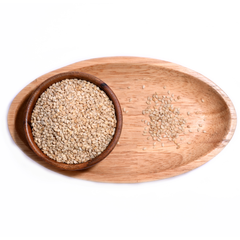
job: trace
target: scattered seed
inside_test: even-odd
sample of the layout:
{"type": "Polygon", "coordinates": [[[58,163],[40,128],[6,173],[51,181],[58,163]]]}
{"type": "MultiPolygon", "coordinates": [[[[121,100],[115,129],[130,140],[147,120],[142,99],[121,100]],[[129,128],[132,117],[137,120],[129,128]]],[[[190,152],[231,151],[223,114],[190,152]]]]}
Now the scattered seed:
{"type": "Polygon", "coordinates": [[[202,128],[202,124],[198,124],[200,128],[201,126],[202,128]]]}
{"type": "Polygon", "coordinates": [[[116,143],[119,144],[119,143],[120,142],[116,143]]]}
{"type": "Polygon", "coordinates": [[[148,136],[147,140],[151,139],[149,138],[148,136]]]}
{"type": "Polygon", "coordinates": [[[123,109],[124,113],[126,110],[124,107],[123,109]]]}
{"type": "Polygon", "coordinates": [[[191,143],[192,142],[188,142],[186,143],[190,145],[191,143]]]}
{"type": "Polygon", "coordinates": [[[162,87],[165,89],[166,89],[166,86],[162,87]]]}
{"type": "Polygon", "coordinates": [[[146,147],[144,147],[143,150],[146,150],[146,147]]]}
{"type": "MultiPolygon", "coordinates": [[[[143,114],[148,115],[151,121],[144,121],[149,127],[147,131],[150,136],[148,140],[152,137],[152,140],[161,142],[161,138],[167,138],[169,142],[173,141],[177,145],[177,149],[180,147],[176,140],[181,134],[185,135],[186,133],[185,127],[187,127],[189,133],[193,133],[193,129],[191,129],[190,125],[186,125],[187,120],[181,117],[180,108],[174,108],[173,101],[180,98],[180,96],[175,96],[175,99],[173,94],[170,96],[170,91],[167,90],[168,96],[163,96],[161,97],[155,92],[152,96],[147,98],[147,104],[150,105],[152,99],[156,105],[152,106],[148,106],[143,112],[143,114]]],[[[187,115],[192,115],[188,110],[187,115]]],[[[179,139],[183,142],[183,137],[179,139]]],[[[197,114],[200,112],[196,111],[195,113],[197,114]]],[[[191,144],[191,141],[186,143],[191,144]]],[[[201,127],[203,125],[197,124],[201,127]]],[[[199,128],[196,130],[199,132],[199,128]]],[[[163,142],[161,145],[164,146],[163,142]]]]}
{"type": "Polygon", "coordinates": [[[202,102],[204,102],[204,99],[201,99],[202,102]]]}
{"type": "Polygon", "coordinates": [[[203,133],[206,133],[205,129],[204,131],[203,129],[203,133]]]}
{"type": "Polygon", "coordinates": [[[164,143],[162,143],[161,146],[164,147],[164,143]]]}
{"type": "Polygon", "coordinates": [[[132,99],[130,97],[129,101],[130,103],[132,99]]]}
{"type": "Polygon", "coordinates": [[[126,87],[129,89],[130,89],[130,86],[126,87]]]}
{"type": "Polygon", "coordinates": [[[145,85],[143,85],[142,88],[143,90],[145,87],[145,85]]]}
{"type": "Polygon", "coordinates": [[[203,118],[203,122],[204,121],[207,119],[203,118]]]}
{"type": "Polygon", "coordinates": [[[153,144],[155,147],[156,143],[156,142],[154,142],[153,144]]]}
{"type": "Polygon", "coordinates": [[[197,130],[199,133],[200,129],[200,128],[198,128],[197,130]]]}

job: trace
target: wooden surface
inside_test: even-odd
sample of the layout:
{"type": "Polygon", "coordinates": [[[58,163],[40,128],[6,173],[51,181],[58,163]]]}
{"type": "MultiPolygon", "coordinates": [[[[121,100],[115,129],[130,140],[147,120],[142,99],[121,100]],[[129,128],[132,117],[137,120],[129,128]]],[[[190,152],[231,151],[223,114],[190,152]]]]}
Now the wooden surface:
{"type": "Polygon", "coordinates": [[[114,93],[108,85],[98,78],[92,75],[86,73],[80,72],[72,72],[61,73],[53,76],[49,78],[41,84],[34,90],[27,103],[25,108],[24,115],[24,119],[18,119],[17,124],[19,125],[18,129],[22,127],[22,123],[24,120],[24,131],[26,139],[28,143],[31,148],[41,159],[54,166],[61,169],[66,170],[81,170],[86,169],[93,166],[101,161],[109,155],[112,151],[116,145],[119,140],[121,134],[123,122],[122,115],[121,107],[119,101],[114,93]],[[88,81],[94,84],[106,93],[109,98],[113,103],[115,110],[116,117],[117,123],[114,136],[109,144],[105,150],[101,154],[94,158],[86,162],[81,163],[77,164],[68,164],[56,161],[52,159],[42,152],[37,145],[34,140],[32,133],[31,120],[32,112],[38,99],[45,90],[53,84],[60,81],[67,79],[75,79],[75,78],[88,81]]]}
{"type": "Polygon", "coordinates": [[[179,65],[155,59],[131,57],[110,57],[89,60],[78,62],[46,74],[33,81],[16,96],[9,109],[8,120],[9,130],[16,144],[30,157],[41,165],[61,174],[76,178],[104,182],[131,183],[151,181],[175,176],[189,171],[202,165],[214,157],[225,147],[232,137],[236,127],[236,113],[233,104],[225,93],[214,83],[200,74],[179,65]],[[81,171],[68,171],[58,170],[43,161],[30,150],[23,133],[23,126],[19,124],[26,101],[33,90],[46,79],[58,73],[63,73],[69,71],[79,71],[91,74],[106,82],[116,94],[122,107],[129,111],[123,115],[123,128],[119,143],[106,159],[91,168],[81,171]],[[147,136],[142,135],[145,124],[140,120],[148,117],[142,115],[142,110],[146,108],[146,98],[156,92],[160,95],[167,95],[168,89],[173,94],[181,96],[180,102],[174,103],[174,107],[180,107],[182,116],[188,120],[188,124],[194,129],[193,133],[186,134],[179,150],[172,142],[166,142],[162,148],[159,142],[153,150],[152,140],[147,140],[147,136]],[[203,124],[204,133],[196,131],[198,124],[203,124]],[[144,84],[146,89],[141,89],[144,84]],[[188,111],[192,114],[187,116],[188,111]],[[187,142],[193,143],[188,146],[187,142]],[[200,101],[204,98],[204,103],[200,101]],[[196,110],[200,113],[195,114],[196,110]],[[130,97],[132,101],[128,102],[130,97]]]}

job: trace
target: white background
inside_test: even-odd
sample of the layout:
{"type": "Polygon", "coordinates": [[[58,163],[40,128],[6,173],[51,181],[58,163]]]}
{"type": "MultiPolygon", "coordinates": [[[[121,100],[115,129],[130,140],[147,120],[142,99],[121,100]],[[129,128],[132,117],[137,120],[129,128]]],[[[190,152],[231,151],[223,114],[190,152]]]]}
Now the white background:
{"type": "Polygon", "coordinates": [[[179,64],[201,73],[213,81],[225,91],[233,102],[237,112],[240,112],[240,24],[239,1],[186,0],[176,1],[167,0],[163,1],[59,1],[13,1],[9,0],[0,2],[0,64],[1,68],[0,121],[0,154],[1,165],[0,172],[0,239],[5,240],[49,240],[74,239],[93,240],[136,240],[146,239],[181,240],[240,240],[240,152],[240,136],[238,128],[230,143],[221,153],[206,164],[188,173],[168,179],[153,182],[137,184],[111,184],[91,182],[67,177],[48,170],[26,156],[14,143],[9,134],[7,124],[7,115],[10,104],[19,91],[36,78],[50,71],[78,61],[92,58],[110,56],[135,56],[156,58],[179,64]]]}

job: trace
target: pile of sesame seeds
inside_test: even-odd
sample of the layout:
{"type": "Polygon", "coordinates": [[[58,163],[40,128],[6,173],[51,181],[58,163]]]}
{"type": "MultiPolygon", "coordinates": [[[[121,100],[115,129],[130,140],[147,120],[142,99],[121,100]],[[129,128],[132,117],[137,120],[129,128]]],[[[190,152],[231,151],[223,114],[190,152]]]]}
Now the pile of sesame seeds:
{"type": "Polygon", "coordinates": [[[36,144],[47,156],[56,161],[71,164],[76,164],[84,162],[94,158],[102,153],[107,147],[111,141],[114,135],[117,121],[116,118],[114,105],[105,92],[100,89],[95,85],[87,81],[78,79],[66,79],[52,85],[45,91],[41,95],[37,101],[32,113],[31,119],[32,133],[36,144]]]}
{"type": "MultiPolygon", "coordinates": [[[[147,125],[143,131],[143,136],[148,136],[147,139],[153,139],[153,148],[155,148],[157,142],[160,142],[161,146],[164,147],[164,139],[175,144],[176,145],[176,149],[180,149],[180,144],[183,140],[182,136],[188,133],[193,133],[195,128],[189,129],[192,127],[189,125],[187,125],[187,118],[192,114],[188,111],[185,118],[181,113],[179,108],[174,107],[174,103],[182,98],[179,96],[175,96],[174,94],[170,94],[170,91],[167,91],[167,95],[161,95],[156,92],[147,98],[146,104],[148,105],[146,109],[142,111],[142,114],[148,116],[150,120],[141,120],[147,125]]],[[[198,124],[197,132],[200,132],[202,124],[198,124]]],[[[188,141],[187,144],[191,144],[193,142],[188,141]]],[[[206,130],[202,130],[203,133],[206,133],[206,130]]],[[[145,146],[143,149],[144,150],[148,149],[145,146]]],[[[201,99],[202,104],[204,101],[204,99],[201,99]]],[[[162,89],[166,89],[165,85],[162,89]]],[[[195,114],[199,114],[198,110],[195,114]]],[[[203,121],[207,120],[204,117],[203,121]]],[[[143,90],[145,87],[143,84],[143,90]]]]}
{"type": "MultiPolygon", "coordinates": [[[[150,135],[152,140],[161,142],[162,138],[167,138],[171,142],[175,144],[177,149],[181,147],[177,141],[180,134],[185,134],[186,119],[180,117],[180,109],[173,106],[172,102],[180,98],[179,96],[175,98],[173,93],[171,96],[160,96],[156,93],[147,98],[146,104],[151,105],[152,101],[154,103],[153,107],[149,106],[144,110],[142,112],[143,115],[149,115],[150,121],[145,120],[144,122],[149,126],[144,129],[143,135],[147,135],[147,131],[150,135]]],[[[164,146],[164,142],[160,145],[164,146]]],[[[170,94],[169,90],[167,94],[170,94]]],[[[154,147],[156,144],[154,142],[154,147]]]]}
{"type": "MultiPolygon", "coordinates": [[[[173,106],[184,97],[170,93],[170,89],[168,91],[166,86],[163,86],[166,92],[165,95],[160,94],[156,92],[150,96],[148,96],[146,101],[147,107],[141,113],[149,118],[147,119],[142,119],[142,122],[147,125],[144,128],[142,135],[147,137],[147,140],[153,140],[153,149],[160,145],[163,148],[167,142],[175,145],[177,150],[182,146],[180,145],[186,144],[190,145],[195,141],[186,140],[190,135],[188,134],[193,134],[197,132],[207,133],[203,128],[203,124],[205,120],[206,122],[205,116],[202,120],[198,115],[196,124],[191,124],[188,122],[192,122],[191,118],[202,112],[198,111],[192,112],[185,110],[187,109],[182,110],[178,107],[173,106]]],[[[131,109],[125,105],[122,112],[126,115],[131,114],[131,109]]],[[[141,85],[140,90],[145,91],[148,89],[148,85],[141,85]]],[[[127,98],[127,102],[132,102],[133,98],[134,97],[128,94],[127,98]]],[[[198,100],[203,104],[205,101],[202,97],[198,100]]],[[[140,81],[145,81],[150,79],[136,79],[140,81]]],[[[142,148],[143,151],[147,150],[147,146],[142,148]]],[[[127,86],[126,89],[129,90],[133,87],[127,86]]]]}

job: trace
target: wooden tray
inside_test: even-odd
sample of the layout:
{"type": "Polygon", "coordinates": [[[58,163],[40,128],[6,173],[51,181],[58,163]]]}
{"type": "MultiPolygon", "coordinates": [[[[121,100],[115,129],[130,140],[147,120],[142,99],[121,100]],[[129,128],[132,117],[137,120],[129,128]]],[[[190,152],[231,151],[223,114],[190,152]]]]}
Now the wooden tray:
{"type": "Polygon", "coordinates": [[[236,113],[232,103],[225,93],[214,83],[200,74],[179,65],[155,59],[132,57],[110,57],[104,58],[92,59],[75,63],[46,74],[38,78],[25,87],[15,98],[10,107],[8,115],[8,122],[9,130],[13,139],[23,152],[40,164],[56,172],[76,178],[102,182],[131,183],[151,181],[175,176],[199,167],[211,159],[221,151],[231,139],[236,127],[236,113]],[[58,73],[66,72],[69,71],[82,71],[96,76],[108,84],[116,94],[122,106],[128,112],[123,115],[123,129],[119,143],[110,155],[104,160],[95,166],[87,170],[69,172],[56,169],[42,161],[30,149],[24,136],[22,122],[23,124],[22,114],[28,97],[35,88],[46,79],[58,73]],[[179,150],[172,142],[165,141],[165,146],[161,147],[159,142],[153,150],[153,141],[142,135],[145,124],[140,120],[148,118],[142,114],[142,110],[146,108],[146,98],[156,92],[160,95],[167,95],[168,89],[173,94],[181,96],[180,100],[173,105],[181,108],[181,114],[188,119],[188,124],[193,126],[193,133],[186,134],[179,150]],[[201,132],[197,132],[197,124],[202,124],[201,132]],[[202,133],[203,128],[207,133],[202,133]],[[191,113],[188,117],[187,111],[191,113]],[[133,99],[130,103],[129,98],[133,99]],[[190,146],[187,142],[191,142],[190,146]]]}

